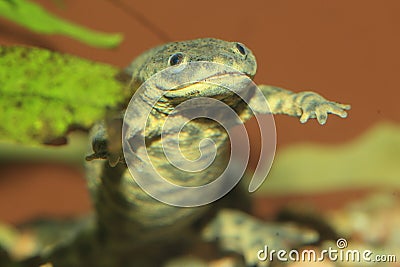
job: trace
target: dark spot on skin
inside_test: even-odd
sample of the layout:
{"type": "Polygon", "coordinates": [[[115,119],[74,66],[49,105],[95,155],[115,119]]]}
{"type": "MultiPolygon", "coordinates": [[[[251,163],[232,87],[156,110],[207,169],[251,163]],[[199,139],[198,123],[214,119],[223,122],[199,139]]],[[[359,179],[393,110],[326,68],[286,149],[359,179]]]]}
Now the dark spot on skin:
{"type": "Polygon", "coordinates": [[[299,97],[301,97],[300,104],[303,104],[305,101],[306,100],[310,97],[313,97],[314,95],[314,93],[310,92],[308,93],[295,96],[294,101],[297,101],[299,97]]]}
{"type": "Polygon", "coordinates": [[[236,216],[234,222],[236,225],[240,225],[244,223],[245,221],[247,219],[241,216],[237,216],[237,218],[236,216]]]}
{"type": "Polygon", "coordinates": [[[251,223],[251,227],[250,225],[249,231],[254,233],[259,232],[262,227],[258,224],[257,223],[253,223],[252,225],[251,223]]]}
{"type": "Polygon", "coordinates": [[[247,50],[243,47],[244,46],[239,43],[236,43],[236,47],[238,50],[242,55],[246,55],[247,54],[246,51],[247,50]]]}
{"type": "Polygon", "coordinates": [[[283,101],[281,100],[280,99],[276,105],[275,109],[279,111],[282,109],[283,105],[283,101]]]}
{"type": "Polygon", "coordinates": [[[326,121],[327,119],[327,115],[325,114],[323,114],[319,116],[319,119],[322,121],[326,121]]]}
{"type": "Polygon", "coordinates": [[[180,64],[182,62],[184,57],[182,53],[177,53],[173,55],[172,55],[169,60],[169,64],[172,66],[180,64]]]}

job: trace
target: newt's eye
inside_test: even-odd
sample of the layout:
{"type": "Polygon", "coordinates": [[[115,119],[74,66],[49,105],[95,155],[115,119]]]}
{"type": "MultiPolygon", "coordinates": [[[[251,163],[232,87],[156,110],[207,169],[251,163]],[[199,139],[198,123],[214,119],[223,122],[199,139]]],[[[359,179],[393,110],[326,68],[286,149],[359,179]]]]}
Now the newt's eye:
{"type": "Polygon", "coordinates": [[[244,46],[239,43],[236,43],[236,47],[238,50],[242,55],[246,55],[247,54],[246,51],[247,50],[243,47],[244,46]]]}
{"type": "Polygon", "coordinates": [[[173,66],[176,65],[180,64],[183,60],[184,59],[184,55],[181,53],[175,53],[177,54],[173,54],[169,59],[169,65],[173,66]]]}

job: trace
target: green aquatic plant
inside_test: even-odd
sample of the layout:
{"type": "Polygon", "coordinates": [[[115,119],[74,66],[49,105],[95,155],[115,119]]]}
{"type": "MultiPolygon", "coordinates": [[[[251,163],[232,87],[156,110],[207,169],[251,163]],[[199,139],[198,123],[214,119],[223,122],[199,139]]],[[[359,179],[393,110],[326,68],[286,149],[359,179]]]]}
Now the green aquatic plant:
{"type": "Polygon", "coordinates": [[[58,17],[48,12],[39,5],[27,0],[0,0],[0,16],[10,20],[37,33],[44,34],[58,34],[65,35],[91,46],[106,48],[112,48],[117,46],[122,42],[123,38],[122,34],[118,33],[110,34],[92,30],[58,17]]]}
{"type": "Polygon", "coordinates": [[[0,126],[0,139],[5,139],[27,144],[35,144],[46,143],[63,136],[70,128],[90,128],[95,122],[104,117],[106,113],[125,101],[130,94],[126,90],[125,84],[117,79],[120,72],[118,68],[105,64],[94,62],[73,56],[58,53],[43,49],[14,46],[0,46],[0,105],[2,122],[0,126]]]}

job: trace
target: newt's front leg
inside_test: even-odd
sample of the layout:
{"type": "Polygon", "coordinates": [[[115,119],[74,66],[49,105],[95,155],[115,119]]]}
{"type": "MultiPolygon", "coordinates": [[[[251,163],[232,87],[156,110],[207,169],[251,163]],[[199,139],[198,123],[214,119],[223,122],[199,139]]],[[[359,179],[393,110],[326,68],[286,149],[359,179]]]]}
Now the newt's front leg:
{"type": "Polygon", "coordinates": [[[277,87],[265,85],[259,85],[258,87],[262,92],[269,104],[271,112],[274,114],[284,114],[286,115],[300,117],[300,122],[303,123],[307,122],[311,118],[316,118],[321,125],[325,124],[329,113],[338,115],[343,118],[347,117],[347,113],[345,110],[350,110],[350,105],[342,104],[327,100],[320,95],[316,93],[308,91],[296,93],[277,87]]]}

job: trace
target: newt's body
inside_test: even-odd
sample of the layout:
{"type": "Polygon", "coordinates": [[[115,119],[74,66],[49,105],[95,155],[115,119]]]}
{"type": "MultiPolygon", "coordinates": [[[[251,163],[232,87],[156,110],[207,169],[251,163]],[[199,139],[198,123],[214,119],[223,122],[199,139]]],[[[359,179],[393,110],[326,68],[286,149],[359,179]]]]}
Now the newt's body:
{"type": "MultiPolygon", "coordinates": [[[[242,203],[246,196],[238,194],[239,189],[229,193],[223,200],[206,206],[190,208],[183,208],[171,206],[158,201],[149,196],[135,183],[123,161],[115,161],[115,143],[121,140],[106,140],[114,138],[103,124],[95,127],[93,138],[94,153],[89,159],[96,159],[87,164],[89,186],[96,208],[98,225],[92,238],[81,238],[76,241],[85,243],[85,251],[71,261],[76,265],[78,257],[82,259],[81,266],[161,266],[163,257],[182,253],[189,247],[202,241],[219,240],[220,248],[236,252],[244,257],[245,265],[257,264],[257,253],[267,242],[278,249],[288,240],[279,243],[279,239],[289,239],[295,243],[301,243],[311,238],[294,229],[284,232],[285,227],[271,228],[241,212],[227,209],[215,209],[223,202],[234,208],[242,203]],[[106,158],[116,164],[113,168],[107,160],[100,160],[96,158],[106,158]]],[[[252,114],[234,95],[228,96],[216,94],[216,89],[200,88],[193,91],[188,88],[182,91],[178,90],[171,94],[170,101],[154,109],[149,118],[147,149],[158,168],[165,171],[178,184],[189,186],[209,183],[224,167],[227,157],[229,140],[225,131],[214,122],[209,120],[196,120],[189,123],[180,136],[181,147],[184,154],[198,154],[198,146],[191,146],[192,139],[201,140],[208,137],[213,138],[218,152],[216,161],[210,169],[201,175],[193,174],[185,176],[170,167],[163,159],[160,139],[162,124],[169,109],[186,100],[200,96],[222,99],[234,109],[242,119],[249,120],[252,114]]],[[[126,70],[132,77],[131,88],[133,92],[154,74],[172,65],[177,65],[183,62],[204,61],[225,64],[253,78],[256,73],[256,59],[248,48],[239,43],[207,38],[166,44],[148,51],[139,56],[126,70]]],[[[349,106],[328,101],[314,92],[294,93],[277,87],[258,85],[268,102],[273,114],[283,114],[299,117],[301,122],[305,122],[310,118],[316,118],[320,124],[325,124],[328,112],[344,117],[349,106]]],[[[65,249],[61,248],[47,259],[56,266],[69,266],[68,258],[60,254],[65,249]]]]}
{"type": "MultiPolygon", "coordinates": [[[[212,208],[212,204],[201,207],[183,208],[171,206],[158,201],[149,196],[134,183],[124,162],[120,163],[115,167],[111,167],[104,161],[88,163],[94,165],[103,170],[93,176],[89,175],[88,179],[95,196],[100,225],[106,237],[116,242],[131,242],[132,247],[146,243],[151,244],[167,243],[183,239],[189,235],[191,225],[202,218],[208,210],[212,208]]],[[[227,153],[228,138],[227,133],[214,122],[209,120],[191,121],[180,135],[181,148],[184,154],[196,154],[198,147],[192,144],[210,136],[217,145],[218,154],[217,159],[209,170],[199,175],[183,174],[176,170],[171,169],[164,157],[160,139],[162,126],[169,109],[191,98],[203,96],[221,99],[223,96],[216,94],[214,90],[204,87],[196,90],[197,95],[192,93],[188,94],[188,89],[175,91],[169,102],[154,109],[149,118],[149,125],[147,129],[151,136],[146,136],[151,142],[146,148],[149,154],[153,155],[154,164],[162,170],[168,170],[166,177],[173,177],[175,183],[190,186],[209,183],[224,167],[227,153]]],[[[137,58],[126,70],[132,75],[132,90],[135,91],[139,86],[156,73],[170,66],[185,62],[204,61],[225,64],[253,78],[256,72],[256,63],[255,58],[251,51],[242,44],[214,39],[198,39],[189,41],[166,44],[148,51],[137,58]]],[[[312,92],[308,92],[296,94],[286,90],[269,86],[261,85],[259,86],[269,103],[272,113],[301,117],[302,123],[311,118],[317,118],[321,125],[325,123],[328,113],[333,113],[345,118],[348,106],[331,102],[312,92]]],[[[241,233],[239,225],[235,225],[234,219],[228,222],[226,218],[237,218],[241,225],[245,220],[242,214],[225,210],[219,218],[220,222],[213,224],[220,225],[219,230],[210,235],[212,230],[208,230],[209,239],[220,238],[230,240],[234,243],[240,242],[232,236],[224,237],[222,230],[231,227],[233,232],[245,239],[250,239],[247,232],[241,233]]],[[[248,110],[240,102],[236,96],[229,96],[222,100],[231,106],[245,120],[250,118],[248,110]]],[[[262,237],[260,242],[250,245],[238,244],[237,252],[245,254],[247,263],[254,263],[255,255],[246,255],[250,249],[260,247],[265,241],[262,237]]],[[[106,133],[95,134],[94,144],[96,148],[96,142],[102,142],[106,133]]],[[[240,202],[244,199],[231,199],[232,202],[240,202]]],[[[263,234],[258,233],[254,235],[264,237],[263,234]]],[[[97,153],[104,154],[104,151],[94,151],[97,153]]]]}

